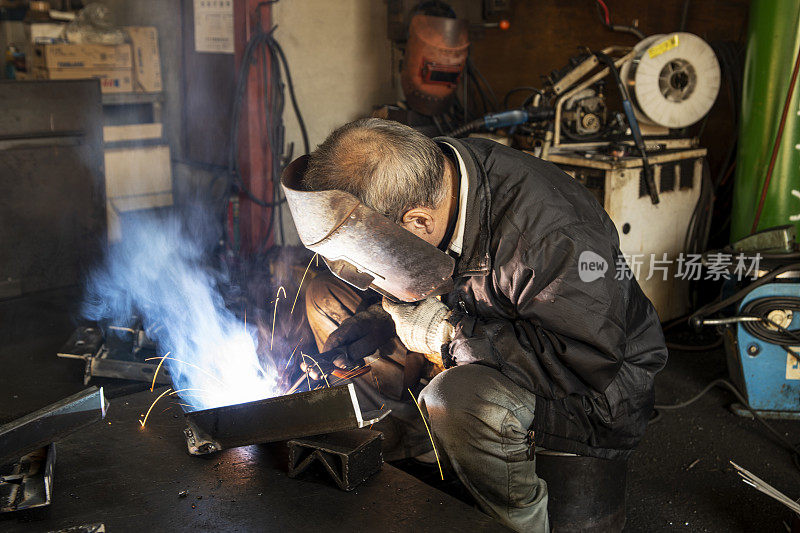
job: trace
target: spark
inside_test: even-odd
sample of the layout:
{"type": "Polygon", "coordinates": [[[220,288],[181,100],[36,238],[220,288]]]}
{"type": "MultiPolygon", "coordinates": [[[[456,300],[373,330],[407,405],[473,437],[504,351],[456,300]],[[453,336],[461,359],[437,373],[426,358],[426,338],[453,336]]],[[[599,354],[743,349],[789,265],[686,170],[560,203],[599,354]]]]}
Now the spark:
{"type": "Polygon", "coordinates": [[[352,377],[358,377],[357,375],[360,370],[369,365],[362,365],[346,371],[339,377],[337,379],[334,383],[335,386],[342,382],[352,377]]]}
{"type": "Polygon", "coordinates": [[[163,363],[165,358],[169,356],[171,352],[167,352],[162,358],[161,356],[161,360],[156,368],[151,386],[150,391],[153,392],[155,383],[156,383],[156,379],[159,371],[163,363]]]}
{"type": "Polygon", "coordinates": [[[227,385],[217,377],[200,367],[191,363],[178,359],[170,357],[164,356],[162,357],[158,357],[146,358],[145,361],[153,360],[158,359],[167,359],[182,363],[193,367],[199,370],[217,381],[224,386],[227,385]]]}
{"type": "Polygon", "coordinates": [[[303,340],[302,337],[298,342],[291,354],[291,355],[285,366],[284,371],[288,369],[289,365],[291,362],[299,345],[303,340]]]}
{"type": "Polygon", "coordinates": [[[271,336],[270,351],[273,347],[274,336],[275,324],[277,312],[278,303],[281,291],[283,291],[284,300],[286,298],[286,294],[285,290],[283,286],[279,286],[278,290],[276,294],[275,304],[273,316],[273,320],[271,336]]]}
{"type": "Polygon", "coordinates": [[[185,391],[194,391],[209,392],[208,389],[196,388],[182,388],[184,389],[179,389],[174,391],[169,394],[172,395],[178,394],[185,391]]]}
{"type": "Polygon", "coordinates": [[[162,393],[153,401],[144,417],[144,419],[139,421],[143,429],[147,421],[149,415],[151,411],[155,405],[162,397],[166,395],[170,392],[171,388],[168,388],[162,393]]]}
{"type": "Polygon", "coordinates": [[[132,333],[135,333],[135,330],[131,328],[119,326],[109,326],[108,329],[119,331],[124,331],[132,333]]]}
{"type": "Polygon", "coordinates": [[[436,458],[440,473],[441,480],[444,481],[443,473],[442,468],[440,461],[438,452],[433,438],[424,415],[418,402],[409,388],[407,389],[413,400],[418,409],[430,439],[433,446],[433,450],[436,458]]]}
{"type": "Polygon", "coordinates": [[[316,252],[309,262],[305,270],[300,282],[293,304],[291,308],[290,315],[293,314],[294,309],[298,299],[303,283],[306,276],[314,259],[317,258],[318,254],[316,252]]]}

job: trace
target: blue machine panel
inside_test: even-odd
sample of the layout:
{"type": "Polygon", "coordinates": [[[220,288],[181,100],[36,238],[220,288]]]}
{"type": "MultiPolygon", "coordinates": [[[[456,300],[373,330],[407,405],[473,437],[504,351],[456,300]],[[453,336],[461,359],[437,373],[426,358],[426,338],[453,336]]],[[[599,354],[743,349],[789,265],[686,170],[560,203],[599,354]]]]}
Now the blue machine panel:
{"type": "MultiPolygon", "coordinates": [[[[754,409],[766,411],[787,411],[800,412],[800,364],[780,346],[761,340],[749,334],[740,323],[737,327],[739,354],[742,367],[748,401],[754,409]]],[[[800,283],[772,283],[756,288],[744,297],[739,307],[739,313],[742,314],[742,309],[748,302],[765,297],[800,297],[800,283]]],[[[800,313],[794,313],[788,330],[800,330],[800,313]]],[[[791,345],[800,353],[800,341],[791,345]]]]}

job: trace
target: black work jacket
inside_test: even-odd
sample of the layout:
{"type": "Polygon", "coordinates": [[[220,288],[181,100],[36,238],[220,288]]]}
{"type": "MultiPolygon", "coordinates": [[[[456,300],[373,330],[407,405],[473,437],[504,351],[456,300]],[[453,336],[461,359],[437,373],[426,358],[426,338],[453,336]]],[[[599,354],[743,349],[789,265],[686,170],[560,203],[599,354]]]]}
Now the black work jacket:
{"type": "Polygon", "coordinates": [[[537,396],[533,426],[535,445],[555,450],[611,459],[627,458],[645,431],[654,403],[654,376],[666,364],[667,350],[657,313],[629,271],[620,252],[618,232],[604,209],[582,185],[554,165],[527,154],[487,140],[439,138],[455,147],[465,162],[469,187],[463,248],[454,276],[455,289],[443,298],[452,310],[456,334],[444,355],[445,365],[480,364],[492,366],[537,396]],[[607,262],[606,274],[592,281],[582,281],[579,274],[579,257],[586,251],[595,263],[607,262]]]}

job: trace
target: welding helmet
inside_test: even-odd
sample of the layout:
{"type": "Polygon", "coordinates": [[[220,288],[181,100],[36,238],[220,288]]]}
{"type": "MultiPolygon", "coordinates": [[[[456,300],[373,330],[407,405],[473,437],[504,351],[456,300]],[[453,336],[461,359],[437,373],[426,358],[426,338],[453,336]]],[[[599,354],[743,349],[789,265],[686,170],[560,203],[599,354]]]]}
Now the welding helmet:
{"type": "Polygon", "coordinates": [[[291,163],[283,172],[281,185],[302,243],[309,249],[323,257],[333,274],[360,290],[371,288],[398,301],[413,302],[451,291],[453,285],[452,278],[455,262],[453,258],[364,204],[354,196],[341,190],[308,191],[301,189],[302,178],[308,164],[308,156],[302,156],[291,163]]]}
{"type": "Polygon", "coordinates": [[[402,88],[410,109],[426,115],[434,115],[442,113],[449,107],[467,59],[469,46],[467,21],[459,19],[418,14],[411,19],[401,75],[402,88]]]}

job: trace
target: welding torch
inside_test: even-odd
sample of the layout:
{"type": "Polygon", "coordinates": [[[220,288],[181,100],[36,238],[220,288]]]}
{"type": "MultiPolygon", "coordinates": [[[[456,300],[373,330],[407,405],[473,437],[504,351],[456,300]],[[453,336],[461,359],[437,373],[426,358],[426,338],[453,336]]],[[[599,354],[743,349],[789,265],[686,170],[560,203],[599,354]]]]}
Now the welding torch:
{"type": "Polygon", "coordinates": [[[327,376],[332,376],[340,380],[350,379],[363,375],[371,370],[369,365],[364,365],[350,369],[337,367],[334,362],[343,363],[349,361],[346,346],[341,346],[325,352],[321,353],[312,359],[312,364],[307,366],[307,368],[296,381],[288,390],[285,394],[291,394],[297,391],[301,387],[304,382],[327,380],[327,376]],[[311,377],[311,372],[316,370],[319,375],[316,379],[311,377]]]}

